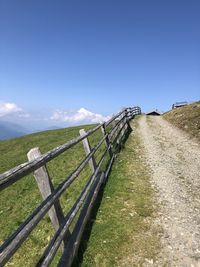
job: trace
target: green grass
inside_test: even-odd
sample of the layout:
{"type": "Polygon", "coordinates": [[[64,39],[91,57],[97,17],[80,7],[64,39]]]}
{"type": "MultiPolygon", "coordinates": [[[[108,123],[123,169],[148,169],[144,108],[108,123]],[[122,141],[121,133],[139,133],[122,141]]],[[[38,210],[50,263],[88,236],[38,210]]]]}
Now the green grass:
{"type": "MultiPolygon", "coordinates": [[[[154,193],[149,181],[148,168],[143,162],[140,155],[143,149],[137,136],[131,134],[113,165],[112,170],[104,190],[102,200],[97,215],[94,214],[90,222],[87,227],[86,233],[91,231],[89,241],[86,236],[82,243],[78,261],[81,261],[83,252],[82,267],[88,267],[137,266],[142,266],[145,260],[154,260],[159,249],[159,229],[151,223],[156,211],[153,199],[154,193]]],[[[134,120],[134,124],[138,122],[134,120]]],[[[80,265],[76,263],[75,266],[80,265]]]]}
{"type": "Polygon", "coordinates": [[[190,134],[191,137],[195,138],[200,141],[200,101],[189,105],[188,105],[175,109],[172,110],[164,114],[163,117],[171,123],[190,134]]]}
{"type": "MultiPolygon", "coordinates": [[[[142,150],[140,143],[135,135],[131,135],[114,163],[110,176],[104,190],[101,204],[96,219],[94,215],[90,221],[82,243],[77,266],[81,262],[82,252],[84,252],[81,266],[85,267],[96,266],[100,267],[105,266],[139,266],[143,263],[145,259],[154,259],[159,247],[158,229],[152,226],[151,221],[154,215],[155,210],[153,200],[153,191],[150,184],[147,169],[139,156],[142,150]],[[86,233],[91,230],[90,238],[86,233]]],[[[0,242],[2,243],[42,201],[36,184],[32,175],[29,175],[0,193],[0,242]]],[[[32,148],[38,146],[43,153],[77,136],[80,128],[87,130],[95,126],[91,125],[50,131],[30,135],[12,140],[0,142],[0,152],[2,156],[0,159],[0,172],[3,172],[17,165],[27,161],[26,154],[32,148]]],[[[54,233],[49,217],[45,217],[34,230],[22,246],[12,258],[6,266],[12,266],[16,267],[27,266],[35,266],[46,246],[54,233]]],[[[48,170],[55,187],[69,174],[85,155],[82,144],[78,144],[49,163],[48,164],[48,170]]],[[[91,172],[88,166],[84,171],[60,199],[61,204],[65,212],[70,208],[83,187],[91,172]]],[[[89,138],[92,145],[95,145],[100,139],[102,135],[100,129],[97,134],[93,135],[89,138]]],[[[59,250],[51,266],[56,266],[61,253],[59,250]]],[[[101,150],[96,156],[98,160],[106,146],[102,145],[101,150]]]]}
{"type": "MultiPolygon", "coordinates": [[[[1,192],[0,197],[0,244],[4,241],[23,221],[42,201],[35,181],[32,175],[28,175],[13,185],[1,192]]],[[[39,147],[43,153],[79,135],[79,130],[83,127],[86,131],[95,126],[93,125],[86,126],[74,127],[70,128],[48,131],[34,134],[6,141],[0,141],[0,151],[1,155],[0,162],[0,173],[1,173],[17,165],[27,161],[26,155],[29,150],[34,147],[39,147]]],[[[54,232],[49,217],[47,215],[39,224],[22,246],[13,257],[6,266],[13,266],[17,267],[26,266],[35,266],[42,252],[52,236],[54,232]]],[[[78,164],[85,156],[82,144],[82,142],[62,154],[55,159],[49,162],[47,166],[54,185],[57,186],[78,164]]],[[[88,179],[91,173],[91,172],[88,166],[62,196],[60,200],[63,210],[66,212],[72,205],[88,179]]],[[[94,145],[99,141],[102,136],[100,129],[98,132],[90,137],[91,144],[94,145]]],[[[102,145],[99,153],[95,156],[99,158],[106,145],[102,145]]],[[[56,266],[56,259],[53,265],[56,266]]]]}

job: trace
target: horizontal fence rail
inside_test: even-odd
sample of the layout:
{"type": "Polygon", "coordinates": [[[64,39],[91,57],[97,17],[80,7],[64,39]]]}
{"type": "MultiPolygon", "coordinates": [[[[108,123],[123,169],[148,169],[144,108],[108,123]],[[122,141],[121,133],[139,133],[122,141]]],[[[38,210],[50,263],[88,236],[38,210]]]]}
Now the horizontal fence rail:
{"type": "Polygon", "coordinates": [[[132,107],[124,109],[107,121],[98,125],[92,129],[86,132],[82,129],[79,136],[43,154],[40,153],[39,148],[32,149],[28,154],[29,161],[18,166],[0,175],[0,190],[3,190],[15,183],[27,175],[33,173],[39,188],[41,194],[43,198],[42,202],[7,239],[0,247],[0,266],[4,266],[27,238],[28,238],[32,231],[47,213],[49,216],[55,230],[55,233],[38,261],[37,266],[49,266],[51,263],[58,249],[62,247],[62,255],[57,266],[71,266],[73,260],[77,253],[83,232],[100,189],[103,183],[105,183],[107,178],[116,154],[119,149],[121,144],[126,136],[130,131],[129,121],[136,115],[142,114],[140,107],[132,107]],[[66,151],[82,141],[86,156],[70,174],[55,188],[54,188],[45,163],[47,163],[66,151]],[[59,200],[62,195],[76,179],[88,164],[90,166],[92,174],[88,179],[83,189],[77,197],[75,202],[64,216],[59,200]],[[102,133],[102,137],[95,146],[91,147],[88,137],[96,133],[100,129],[102,133]],[[105,148],[98,162],[96,162],[95,155],[103,144],[105,144],[105,148]],[[73,228],[70,234],[69,227],[73,224],[73,228]],[[106,164],[105,170],[102,169],[103,164],[106,164]]]}

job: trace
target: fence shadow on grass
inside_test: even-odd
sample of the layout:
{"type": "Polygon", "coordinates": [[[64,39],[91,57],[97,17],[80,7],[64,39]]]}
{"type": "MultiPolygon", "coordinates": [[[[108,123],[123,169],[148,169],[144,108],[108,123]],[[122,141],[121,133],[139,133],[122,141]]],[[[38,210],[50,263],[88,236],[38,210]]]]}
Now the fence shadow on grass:
{"type": "MultiPolygon", "coordinates": [[[[105,187],[108,179],[106,181],[102,186],[98,194],[95,204],[92,209],[89,219],[82,236],[82,240],[79,247],[78,253],[76,257],[73,262],[72,267],[80,267],[82,264],[85,251],[87,250],[88,244],[92,230],[94,224],[96,220],[97,215],[103,198],[104,192],[105,187]]],[[[131,126],[129,124],[129,129],[125,135],[124,136],[120,144],[116,147],[115,148],[116,153],[118,153],[125,148],[125,144],[132,130],[131,126]]],[[[111,173],[112,168],[112,166],[110,171],[111,173]]]]}

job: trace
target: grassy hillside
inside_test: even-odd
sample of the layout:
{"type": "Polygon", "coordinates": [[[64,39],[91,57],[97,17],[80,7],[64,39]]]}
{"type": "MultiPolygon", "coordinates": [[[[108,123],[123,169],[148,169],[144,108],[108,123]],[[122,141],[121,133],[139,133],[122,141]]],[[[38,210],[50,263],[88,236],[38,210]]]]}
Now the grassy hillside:
{"type": "MultiPolygon", "coordinates": [[[[1,192],[0,197],[0,244],[8,237],[21,223],[31,212],[36,207],[40,204],[41,198],[35,181],[32,175],[29,175],[22,179],[18,182],[1,192]]],[[[79,135],[79,130],[83,127],[86,131],[95,126],[91,125],[49,131],[33,134],[7,141],[0,141],[0,173],[1,173],[17,165],[27,161],[26,155],[29,150],[34,147],[39,147],[43,153],[79,135]]],[[[34,266],[39,258],[41,252],[47,244],[54,232],[48,217],[47,215],[40,223],[32,233],[30,237],[18,251],[7,265],[8,266],[34,266]]],[[[49,173],[55,186],[59,184],[77,165],[84,157],[85,154],[81,143],[67,151],[49,163],[48,164],[49,173]]],[[[90,169],[86,168],[83,172],[61,198],[61,205],[66,212],[72,204],[84,185],[90,174],[90,169]]],[[[99,129],[97,134],[91,136],[90,140],[93,145],[98,142],[102,135],[99,129]]]]}
{"type": "Polygon", "coordinates": [[[200,101],[189,105],[172,110],[164,114],[163,117],[171,123],[183,130],[187,132],[191,135],[191,137],[197,138],[200,142],[200,101]]]}

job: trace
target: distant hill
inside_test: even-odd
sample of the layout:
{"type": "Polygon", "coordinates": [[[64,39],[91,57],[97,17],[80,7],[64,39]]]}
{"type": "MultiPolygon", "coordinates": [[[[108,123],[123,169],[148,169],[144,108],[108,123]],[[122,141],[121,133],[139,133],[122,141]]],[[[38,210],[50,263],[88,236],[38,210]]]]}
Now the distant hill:
{"type": "Polygon", "coordinates": [[[46,130],[54,130],[61,129],[61,127],[55,126],[51,126],[45,129],[46,130]]]}
{"type": "Polygon", "coordinates": [[[27,135],[27,131],[21,126],[17,124],[4,121],[0,121],[0,140],[4,140],[13,138],[25,135],[26,133],[27,135]]]}
{"type": "Polygon", "coordinates": [[[174,109],[164,114],[163,117],[171,123],[183,130],[189,133],[192,137],[197,138],[200,142],[200,101],[198,101],[198,102],[174,109]]]}

